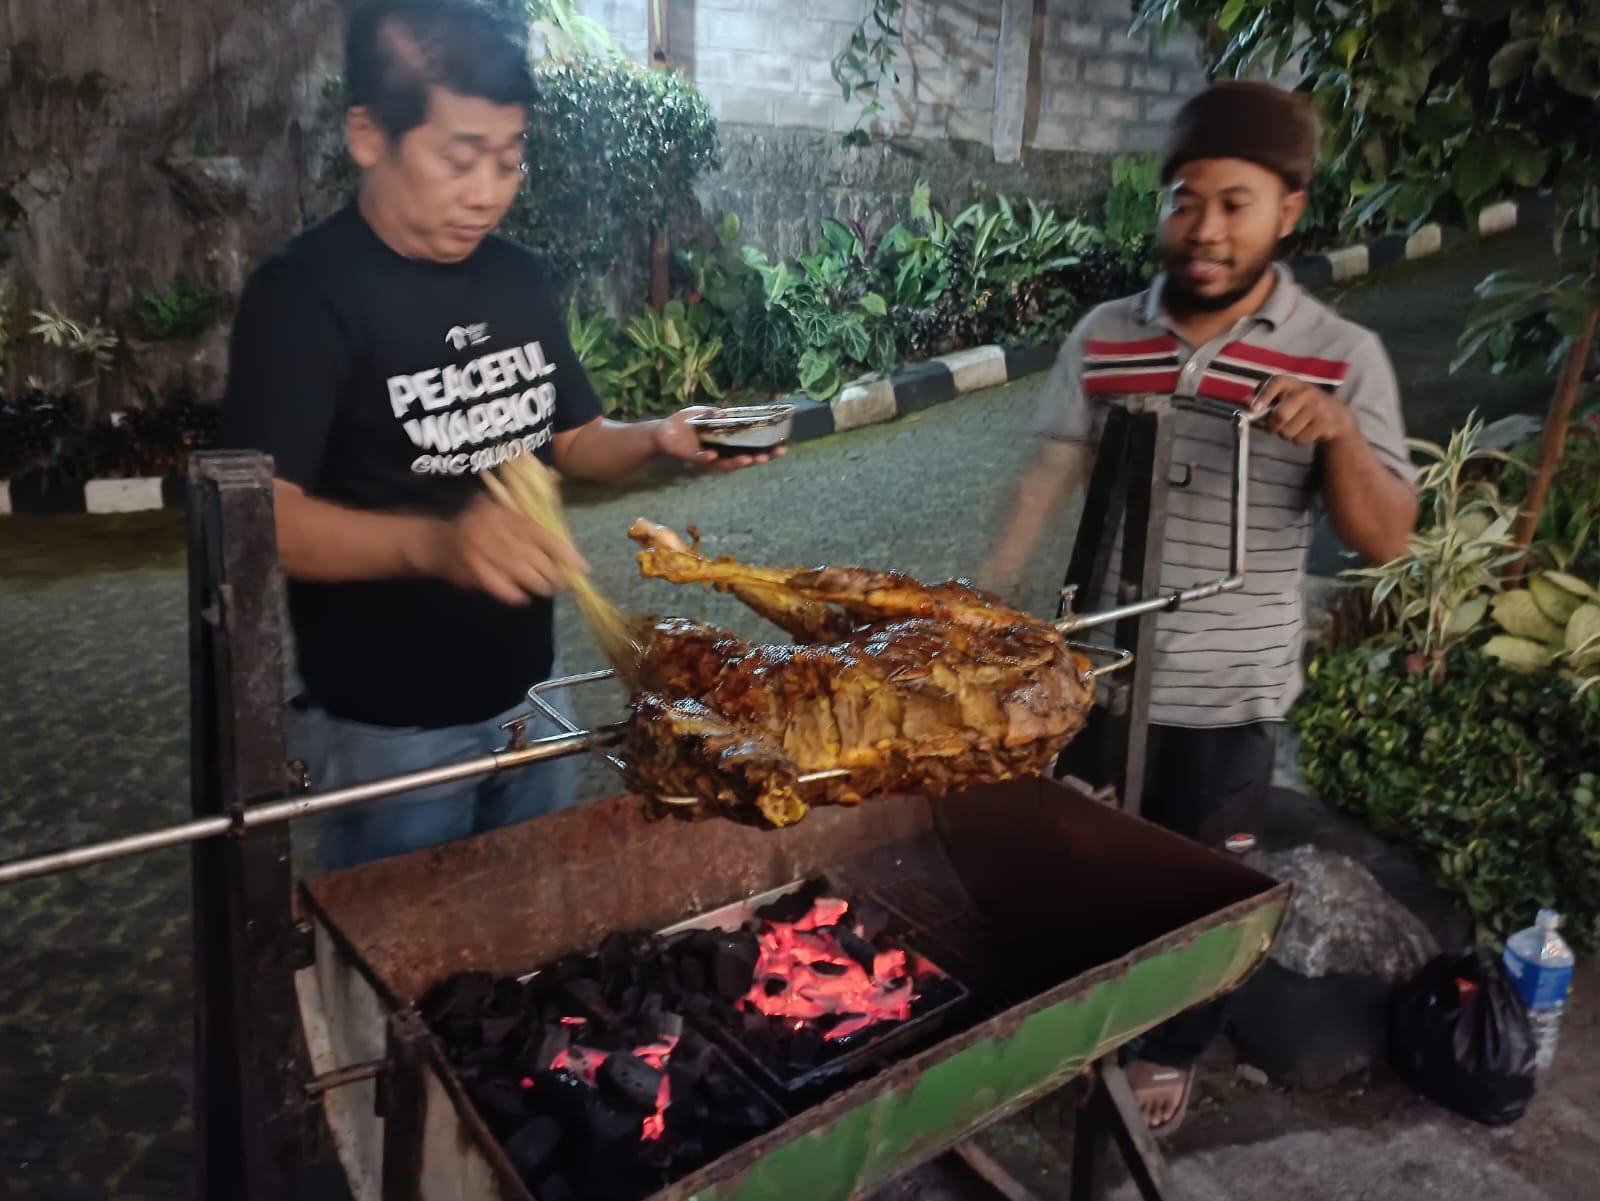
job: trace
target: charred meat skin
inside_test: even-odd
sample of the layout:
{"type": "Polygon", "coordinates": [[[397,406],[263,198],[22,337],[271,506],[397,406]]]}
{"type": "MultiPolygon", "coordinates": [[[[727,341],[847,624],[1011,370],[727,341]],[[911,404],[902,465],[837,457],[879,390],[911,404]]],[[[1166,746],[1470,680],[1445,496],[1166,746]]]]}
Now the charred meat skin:
{"type": "Polygon", "coordinates": [[[796,637],[796,644],[751,644],[711,625],[680,618],[643,619],[634,631],[643,651],[624,749],[630,789],[646,797],[691,797],[701,804],[678,809],[692,816],[718,815],[779,826],[793,824],[815,803],[856,804],[872,796],[900,793],[939,795],[961,786],[1028,775],[1042,769],[1082,727],[1093,699],[1087,661],[1072,651],[1054,628],[960,582],[928,586],[899,574],[854,568],[772,569],[704,558],[670,532],[641,521],[629,532],[646,547],[639,557],[643,574],[680,583],[702,582],[733,594],[796,637]],[[838,769],[849,774],[800,785],[801,774],[838,769]]]}

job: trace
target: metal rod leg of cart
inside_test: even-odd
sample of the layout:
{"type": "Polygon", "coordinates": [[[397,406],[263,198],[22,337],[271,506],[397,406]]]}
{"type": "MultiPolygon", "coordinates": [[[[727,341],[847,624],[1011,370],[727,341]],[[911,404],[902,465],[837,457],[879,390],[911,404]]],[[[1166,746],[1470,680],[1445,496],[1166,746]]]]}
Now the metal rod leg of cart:
{"type": "MultiPolygon", "coordinates": [[[[1124,532],[1116,604],[1159,594],[1173,444],[1171,403],[1155,401],[1145,407],[1110,407],[1085,500],[1085,507],[1065,579],[1060,618],[1070,596],[1080,608],[1099,608],[1111,564],[1114,538],[1119,528],[1124,532]]],[[[1139,814],[1146,753],[1155,613],[1122,618],[1115,626],[1115,644],[1133,652],[1132,670],[1108,684],[1107,733],[1097,753],[1100,778],[1091,782],[1097,787],[1110,786],[1123,810],[1139,814]]]]}
{"type": "Polygon", "coordinates": [[[1071,1172],[1071,1201],[1104,1201],[1108,1193],[1109,1153],[1115,1144],[1143,1201],[1180,1201],[1180,1195],[1172,1181],[1164,1157],[1144,1121],[1123,1070],[1112,1055],[1096,1062],[1092,1087],[1075,1123],[1071,1172]]]}
{"type": "MultiPolygon", "coordinates": [[[[298,1026],[293,977],[303,958],[292,915],[288,825],[280,824],[243,836],[242,822],[235,835],[196,842],[193,847],[193,919],[196,985],[196,1196],[202,1201],[266,1201],[270,1198],[339,1196],[333,1175],[320,1168],[320,1110],[292,1094],[309,1073],[298,1026]]],[[[195,817],[234,816],[256,803],[281,798],[289,791],[283,722],[282,644],[270,460],[255,454],[212,453],[194,456],[189,471],[188,532],[191,707],[191,805],[195,817]]]]}

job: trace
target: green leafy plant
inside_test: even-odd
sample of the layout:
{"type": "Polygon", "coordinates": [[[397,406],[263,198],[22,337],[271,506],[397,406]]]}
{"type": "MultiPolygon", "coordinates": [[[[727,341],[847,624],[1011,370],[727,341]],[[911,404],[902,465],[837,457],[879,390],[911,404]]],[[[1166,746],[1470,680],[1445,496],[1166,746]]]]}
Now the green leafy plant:
{"type": "Polygon", "coordinates": [[[735,214],[723,214],[716,222],[717,249],[706,252],[683,251],[677,256],[691,303],[703,302],[711,316],[710,328],[723,339],[724,350],[719,362],[722,379],[729,386],[746,386],[772,394],[792,387],[796,382],[801,345],[790,310],[772,300],[757,264],[772,268],[764,256],[747,258],[738,246],[740,223],[735,214]]]}
{"type": "Polygon", "coordinates": [[[542,37],[546,56],[552,58],[569,58],[581,56],[604,57],[619,56],[620,50],[603,25],[578,11],[574,0],[522,0],[526,5],[526,17],[532,29],[542,37]]]}
{"type": "MultiPolygon", "coordinates": [[[[1562,455],[1531,548],[1552,565],[1575,573],[1593,576],[1600,575],[1600,409],[1592,409],[1572,422],[1568,429],[1562,455]]],[[[1519,494],[1528,488],[1537,441],[1515,449],[1505,474],[1505,487],[1519,494]]]]}
{"type": "Polygon", "coordinates": [[[709,316],[703,305],[686,306],[679,300],[668,301],[661,314],[649,309],[634,318],[627,325],[627,334],[639,348],[645,352],[656,373],[660,401],[672,410],[701,402],[702,394],[718,400],[724,394],[716,381],[714,366],[722,348],[721,338],[709,333],[709,316]]]}
{"type": "Polygon", "coordinates": [[[1536,367],[1552,372],[1559,368],[1575,338],[1581,335],[1588,314],[1600,301],[1600,278],[1588,273],[1572,273],[1554,281],[1542,281],[1515,270],[1498,271],[1481,280],[1474,290],[1478,301],[1471,310],[1450,369],[1457,370],[1481,354],[1487,355],[1495,372],[1536,367]]]}
{"type": "Polygon", "coordinates": [[[1112,181],[1103,204],[1102,227],[1106,241],[1125,266],[1138,267],[1146,278],[1152,273],[1154,265],[1153,246],[1154,234],[1160,221],[1162,194],[1159,157],[1151,154],[1116,157],[1112,164],[1112,181]]]}
{"type": "Polygon", "coordinates": [[[870,135],[862,124],[883,109],[879,91],[886,80],[891,85],[898,84],[899,76],[893,64],[902,32],[895,22],[903,7],[903,0],[870,0],[871,9],[853,30],[847,44],[834,58],[831,65],[832,76],[841,89],[843,99],[866,98],[851,130],[842,135],[845,145],[861,146],[870,143],[870,135]]]}
{"type": "Polygon", "coordinates": [[[46,345],[64,350],[75,358],[85,361],[91,374],[74,386],[80,388],[92,385],[113,363],[113,353],[120,344],[118,336],[97,321],[84,322],[70,318],[53,305],[47,310],[34,310],[32,314],[35,323],[29,331],[46,345]]]}
{"type": "Polygon", "coordinates": [[[663,229],[692,208],[696,180],[722,163],[715,122],[699,89],[676,72],[646,68],[623,60],[576,57],[540,64],[536,72],[541,96],[529,110],[530,135],[542,151],[530,160],[528,181],[502,226],[502,231],[536,249],[548,263],[556,285],[566,291],[582,277],[600,275],[641,252],[650,229],[663,229]]]}
{"type": "Polygon", "coordinates": [[[608,414],[613,412],[634,413],[646,411],[650,407],[651,359],[635,341],[625,335],[616,322],[603,312],[581,313],[575,299],[569,303],[566,319],[569,340],[608,414]]]}
{"type": "Polygon", "coordinates": [[[137,317],[141,332],[149,340],[162,340],[193,337],[204,331],[211,323],[218,310],[220,299],[217,293],[204,285],[195,285],[183,280],[177,280],[160,292],[142,291],[137,317]]]}
{"type": "Polygon", "coordinates": [[[1502,938],[1526,924],[1537,908],[1551,904],[1565,913],[1564,930],[1581,949],[1600,949],[1600,815],[1594,747],[1600,744],[1600,689],[1576,697],[1570,684],[1553,671],[1514,673],[1469,646],[1455,646],[1440,679],[1406,670],[1400,649],[1367,645],[1319,654],[1308,666],[1306,688],[1289,718],[1300,739],[1300,760],[1308,784],[1320,798],[1361,816],[1378,834],[1426,855],[1443,883],[1461,893],[1487,936],[1502,938]]]}
{"type": "Polygon", "coordinates": [[[1483,652],[1513,671],[1530,672],[1554,667],[1577,682],[1580,693],[1600,683],[1600,599],[1593,585],[1562,572],[1543,572],[1527,578],[1526,587],[1503,592],[1492,600],[1493,621],[1502,630],[1484,645],[1483,652]]]}
{"type": "Polygon", "coordinates": [[[1485,472],[1474,469],[1505,460],[1505,454],[1478,446],[1484,424],[1474,415],[1442,446],[1416,439],[1410,446],[1430,459],[1418,475],[1422,515],[1405,553],[1391,562],[1344,573],[1345,578],[1369,590],[1374,626],[1369,632],[1414,652],[1413,668],[1441,671],[1446,652],[1481,629],[1505,567],[1519,556],[1510,534],[1516,510],[1485,472]]]}

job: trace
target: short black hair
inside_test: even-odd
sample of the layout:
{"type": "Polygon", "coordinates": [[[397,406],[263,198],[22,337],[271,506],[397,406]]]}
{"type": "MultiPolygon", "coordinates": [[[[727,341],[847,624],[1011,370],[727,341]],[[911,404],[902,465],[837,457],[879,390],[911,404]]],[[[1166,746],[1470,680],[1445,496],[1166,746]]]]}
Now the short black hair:
{"type": "Polygon", "coordinates": [[[429,87],[438,86],[458,94],[501,104],[532,104],[537,95],[531,68],[526,28],[519,29],[506,3],[491,4],[481,0],[355,0],[347,32],[345,78],[348,105],[366,107],[389,136],[395,140],[427,120],[429,87]]]}

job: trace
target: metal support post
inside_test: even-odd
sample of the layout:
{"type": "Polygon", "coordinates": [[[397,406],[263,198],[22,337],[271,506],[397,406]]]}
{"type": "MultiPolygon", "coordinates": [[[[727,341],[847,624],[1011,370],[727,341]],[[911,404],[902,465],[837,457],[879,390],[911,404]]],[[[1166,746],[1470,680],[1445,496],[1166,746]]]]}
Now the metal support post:
{"type": "Polygon", "coordinates": [[[303,1087],[311,1072],[300,1036],[293,979],[302,945],[293,925],[288,827],[280,824],[243,837],[243,815],[251,806],[283,797],[289,788],[283,724],[283,661],[270,460],[257,454],[206,453],[190,460],[188,526],[192,812],[196,818],[228,817],[239,826],[235,836],[199,841],[193,847],[193,909],[196,991],[195,1011],[197,1196],[202,1201],[250,1201],[341,1196],[345,1190],[323,1142],[319,1109],[305,1105],[303,1087]]]}
{"type": "Polygon", "coordinates": [[[1166,1161],[1144,1121],[1122,1069],[1111,1055],[1095,1063],[1093,1084],[1075,1125],[1071,1171],[1071,1201],[1104,1201],[1108,1193],[1108,1172],[1112,1143],[1118,1150],[1143,1201],[1180,1201],[1180,1193],[1171,1180],[1166,1161]]]}
{"type": "MultiPolygon", "coordinates": [[[[1110,408],[1086,496],[1084,511],[1067,572],[1059,617],[1065,616],[1066,597],[1097,609],[1108,578],[1114,539],[1122,531],[1122,551],[1116,602],[1123,605],[1160,594],[1169,480],[1172,465],[1173,413],[1170,405],[1155,404],[1136,411],[1123,406],[1110,408]]],[[[1156,616],[1153,610],[1123,616],[1115,625],[1115,644],[1133,652],[1132,672],[1109,685],[1108,717],[1099,746],[1094,748],[1097,786],[1110,786],[1124,811],[1139,814],[1144,770],[1156,616]]]]}

